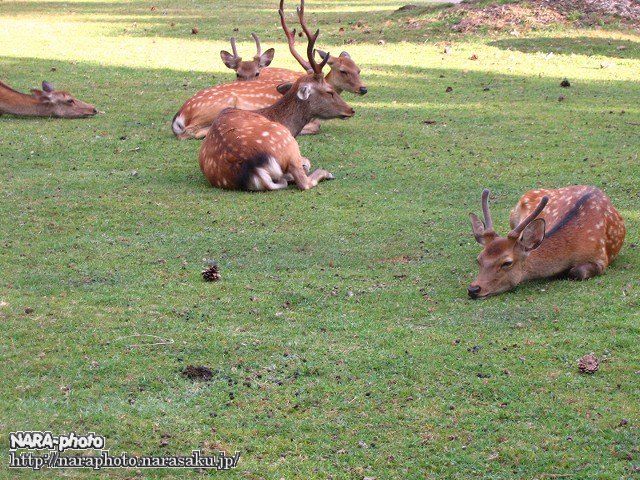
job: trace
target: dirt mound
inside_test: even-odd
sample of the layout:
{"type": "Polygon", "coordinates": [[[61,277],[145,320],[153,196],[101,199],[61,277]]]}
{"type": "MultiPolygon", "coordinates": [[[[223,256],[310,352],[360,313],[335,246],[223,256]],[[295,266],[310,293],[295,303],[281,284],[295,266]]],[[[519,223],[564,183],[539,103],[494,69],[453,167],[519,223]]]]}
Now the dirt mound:
{"type": "Polygon", "coordinates": [[[503,4],[494,4],[481,6],[471,2],[460,4],[443,13],[443,17],[456,17],[460,20],[451,27],[456,31],[463,32],[473,32],[481,29],[496,30],[516,29],[525,30],[556,24],[574,23],[583,26],[607,23],[620,23],[628,27],[640,29],[640,3],[636,0],[528,0],[503,4]]]}

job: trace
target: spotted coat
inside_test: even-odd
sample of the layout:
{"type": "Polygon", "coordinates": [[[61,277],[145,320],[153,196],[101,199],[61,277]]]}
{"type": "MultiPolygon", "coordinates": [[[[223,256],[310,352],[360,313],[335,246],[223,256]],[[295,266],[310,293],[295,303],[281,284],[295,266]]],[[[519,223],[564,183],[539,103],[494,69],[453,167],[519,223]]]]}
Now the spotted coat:
{"type": "Polygon", "coordinates": [[[544,195],[549,197],[548,204],[538,216],[546,221],[545,237],[540,247],[532,251],[527,261],[529,272],[535,272],[535,277],[548,277],[562,272],[578,265],[590,263],[596,265],[599,274],[616,258],[623,244],[626,233],[624,221],[607,196],[598,188],[591,186],[572,186],[551,190],[542,189],[529,191],[523,195],[510,214],[510,222],[512,229],[537,207],[544,195]]]}
{"type": "Polygon", "coordinates": [[[255,110],[267,107],[273,104],[283,96],[278,92],[277,86],[283,83],[294,82],[304,74],[283,69],[275,68],[268,68],[263,70],[261,77],[253,81],[222,84],[207,88],[200,91],[186,101],[174,118],[172,124],[173,133],[180,139],[191,138],[203,138],[214,120],[222,110],[232,107],[244,110],[255,110]]]}
{"type": "Polygon", "coordinates": [[[230,109],[222,112],[214,121],[201,147],[199,158],[201,170],[212,186],[225,189],[260,190],[273,189],[273,183],[283,182],[283,175],[289,171],[291,166],[301,166],[305,159],[301,156],[298,144],[288,129],[280,123],[274,122],[257,113],[230,109]]]}

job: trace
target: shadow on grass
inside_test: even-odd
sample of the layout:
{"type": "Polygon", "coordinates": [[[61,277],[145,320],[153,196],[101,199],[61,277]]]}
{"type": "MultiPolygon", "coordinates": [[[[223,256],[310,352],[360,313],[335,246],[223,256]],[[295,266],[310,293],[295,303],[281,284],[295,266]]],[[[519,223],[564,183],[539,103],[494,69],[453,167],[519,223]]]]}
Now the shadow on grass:
{"type": "Polygon", "coordinates": [[[516,50],[525,53],[552,53],[556,55],[570,55],[601,56],[625,59],[640,59],[640,43],[628,40],[618,40],[602,38],[596,38],[583,36],[579,37],[534,38],[504,39],[490,42],[489,45],[506,50],[516,50]]]}
{"type": "MultiPolygon", "coordinates": [[[[521,185],[529,185],[538,181],[546,185],[558,185],[579,182],[620,185],[633,181],[624,171],[632,160],[633,145],[627,140],[637,135],[640,112],[629,107],[629,98],[640,95],[640,82],[580,82],[567,91],[555,79],[455,70],[404,67],[368,72],[365,66],[362,74],[369,86],[369,93],[362,97],[345,94],[344,99],[357,110],[352,120],[326,122],[321,137],[304,137],[299,140],[304,149],[323,161],[336,161],[336,150],[347,157],[357,150],[356,163],[366,159],[361,167],[367,169],[397,170],[390,157],[415,167],[426,157],[441,158],[434,165],[436,178],[431,181],[432,187],[450,195],[451,182],[465,191],[469,178],[480,175],[504,186],[509,185],[514,175],[522,175],[521,185]],[[556,101],[560,92],[567,97],[563,102],[556,101]],[[614,155],[609,145],[620,145],[614,155]]],[[[176,182],[176,170],[185,169],[179,177],[183,188],[191,188],[194,178],[201,179],[195,164],[199,142],[178,142],[170,131],[170,120],[187,98],[212,84],[211,75],[178,70],[111,67],[94,64],[0,57],[4,66],[3,81],[23,91],[45,79],[98,106],[106,114],[76,122],[41,120],[24,121],[15,117],[3,116],[0,123],[13,132],[25,134],[37,123],[48,132],[75,135],[81,125],[80,137],[96,146],[87,157],[92,169],[101,169],[105,164],[95,162],[105,156],[113,162],[109,168],[118,168],[119,159],[129,158],[138,170],[157,165],[155,158],[170,159],[169,176],[163,167],[154,174],[154,182],[176,182]],[[150,165],[135,163],[146,158],[150,165]]],[[[69,149],[81,156],[85,146],[82,141],[59,151],[62,156],[69,149]]],[[[396,188],[396,181],[407,182],[406,171],[397,171],[399,176],[383,188],[396,188]]],[[[17,148],[5,148],[8,157],[13,157],[17,148]]],[[[6,145],[12,135],[6,134],[0,141],[6,145]]],[[[221,81],[230,81],[233,75],[220,76],[221,81]]],[[[353,179],[359,179],[356,166],[353,179]]]]}

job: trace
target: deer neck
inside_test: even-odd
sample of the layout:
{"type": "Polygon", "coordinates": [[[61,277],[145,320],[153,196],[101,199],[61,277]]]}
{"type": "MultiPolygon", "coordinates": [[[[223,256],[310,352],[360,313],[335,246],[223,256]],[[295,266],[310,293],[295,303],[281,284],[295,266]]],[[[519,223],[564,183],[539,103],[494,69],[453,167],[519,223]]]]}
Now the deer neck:
{"type": "Polygon", "coordinates": [[[325,81],[331,85],[335,92],[339,95],[341,95],[343,91],[343,89],[338,86],[334,81],[335,77],[334,73],[332,69],[331,68],[325,77],[325,81]]]}
{"type": "Polygon", "coordinates": [[[271,106],[257,111],[270,120],[281,124],[288,128],[292,135],[295,137],[301,132],[304,126],[314,118],[309,107],[309,102],[301,101],[297,98],[297,88],[291,88],[280,100],[271,106]]]}
{"type": "Polygon", "coordinates": [[[558,258],[558,251],[562,248],[562,244],[557,242],[555,237],[545,239],[539,247],[531,252],[525,260],[523,281],[551,277],[562,273],[565,269],[565,262],[558,258]]]}
{"type": "Polygon", "coordinates": [[[31,116],[47,116],[51,114],[51,109],[32,96],[18,92],[0,81],[0,113],[4,113],[16,115],[31,116]]]}

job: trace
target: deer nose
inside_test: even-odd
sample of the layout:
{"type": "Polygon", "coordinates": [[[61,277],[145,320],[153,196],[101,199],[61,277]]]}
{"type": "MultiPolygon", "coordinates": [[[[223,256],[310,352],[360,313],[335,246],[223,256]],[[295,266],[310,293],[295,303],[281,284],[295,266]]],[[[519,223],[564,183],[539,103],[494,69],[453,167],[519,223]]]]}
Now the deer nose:
{"type": "Polygon", "coordinates": [[[367,93],[367,87],[363,86],[359,88],[359,94],[363,95],[367,93]]]}
{"type": "Polygon", "coordinates": [[[473,299],[477,298],[481,290],[481,286],[471,284],[468,288],[468,295],[473,299]]]}

